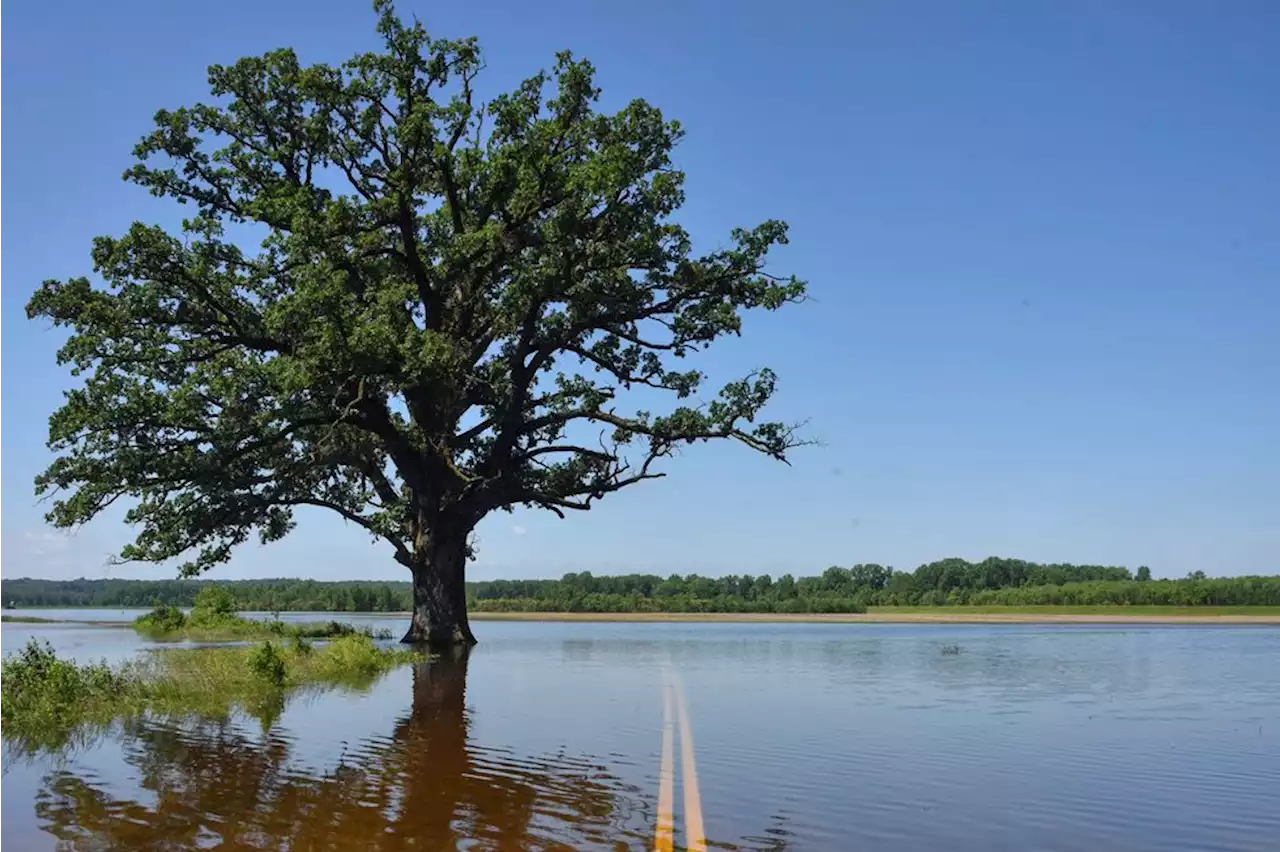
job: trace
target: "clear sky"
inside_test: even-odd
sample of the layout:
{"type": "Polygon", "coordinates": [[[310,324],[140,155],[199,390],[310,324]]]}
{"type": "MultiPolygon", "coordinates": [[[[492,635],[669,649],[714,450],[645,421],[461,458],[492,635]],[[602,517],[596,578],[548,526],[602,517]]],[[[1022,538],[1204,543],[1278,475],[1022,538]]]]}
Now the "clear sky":
{"type": "MultiPolygon", "coordinates": [[[[993,2],[761,2],[417,2],[401,3],[439,36],[479,35],[486,56],[485,89],[509,89],[566,47],[596,63],[608,108],[642,96],[687,126],[678,161],[690,177],[683,221],[703,247],[714,247],[731,227],[779,217],[791,223],[793,240],[776,267],[810,279],[813,302],[758,319],[700,365],[720,381],[771,364],[783,380],[773,414],[806,419],[824,446],[800,451],[789,468],[735,447],[696,447],[668,466],[672,476],[613,495],[587,515],[499,514],[482,524],[472,578],[557,576],[567,570],[803,574],[869,560],[904,568],[951,555],[1152,566],[1156,576],[1280,571],[1280,5],[1269,0],[993,2]]],[[[3,569],[6,576],[171,576],[163,567],[105,568],[105,557],[127,538],[118,516],[104,517],[71,537],[45,529],[30,480],[48,461],[44,425],[71,378],[53,362],[59,336],[24,317],[24,302],[42,279],[89,273],[89,239],[123,232],[134,219],[175,224],[180,209],[118,179],[154,111],[206,98],[204,66],[291,45],[305,61],[338,62],[375,44],[372,14],[363,0],[217,3],[52,0],[10,4],[3,44],[3,103],[8,113],[3,228],[3,569]]],[[[408,577],[360,531],[322,513],[305,516],[292,538],[264,549],[252,543],[215,576],[408,577]]]]}

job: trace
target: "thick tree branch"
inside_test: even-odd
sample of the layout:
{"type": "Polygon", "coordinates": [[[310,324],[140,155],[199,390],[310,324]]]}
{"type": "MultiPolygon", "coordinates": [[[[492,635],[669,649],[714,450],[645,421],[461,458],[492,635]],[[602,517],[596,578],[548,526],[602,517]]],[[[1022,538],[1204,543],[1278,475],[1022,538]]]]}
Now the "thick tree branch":
{"type": "Polygon", "coordinates": [[[310,506],[328,509],[340,515],[345,519],[362,527],[374,535],[382,538],[392,544],[395,550],[395,559],[407,566],[412,566],[412,553],[403,540],[379,528],[375,521],[333,502],[313,497],[299,497],[273,501],[274,505],[289,506],[310,506]]]}

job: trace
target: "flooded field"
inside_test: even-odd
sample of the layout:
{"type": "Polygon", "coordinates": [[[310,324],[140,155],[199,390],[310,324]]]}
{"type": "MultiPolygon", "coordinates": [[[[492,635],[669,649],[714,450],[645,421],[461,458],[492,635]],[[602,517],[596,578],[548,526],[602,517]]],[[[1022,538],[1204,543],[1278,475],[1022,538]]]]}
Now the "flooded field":
{"type": "MultiPolygon", "coordinates": [[[[395,670],[365,693],[302,694],[266,715],[225,721],[138,719],[64,754],[31,758],[6,751],[3,781],[3,840],[13,849],[654,849],[847,850],[1265,850],[1280,836],[1280,628],[1085,625],[702,624],[477,622],[480,645],[467,656],[395,670]]],[[[77,660],[130,658],[152,646],[119,626],[5,623],[2,644],[7,655],[35,635],[77,660]]],[[[354,621],[403,630],[402,618],[355,617],[354,621]]],[[[78,612],[106,621],[127,620],[134,612],[78,612]]]]}

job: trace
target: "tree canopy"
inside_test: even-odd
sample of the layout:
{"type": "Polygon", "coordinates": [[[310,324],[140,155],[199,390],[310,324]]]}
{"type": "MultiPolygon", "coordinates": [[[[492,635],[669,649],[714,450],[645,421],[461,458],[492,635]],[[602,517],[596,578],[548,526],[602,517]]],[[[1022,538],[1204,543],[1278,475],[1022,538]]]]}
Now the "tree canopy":
{"type": "Polygon", "coordinates": [[[208,69],[213,102],[157,112],[154,130],[139,143],[125,179],[191,209],[178,234],[142,222],[92,244],[96,276],[43,282],[27,312],[70,330],[58,360],[84,379],[50,420],[50,446],[59,456],[37,480],[37,491],[56,493],[49,520],[61,527],[80,525],[123,497],[138,534],[120,558],[161,563],[178,557],[187,576],[224,561],[253,533],[267,543],[290,532],[297,507],[326,508],[392,544],[398,561],[414,569],[465,552],[465,536],[485,513],[522,504],[552,511],[585,510],[606,494],[664,473],[656,464],[687,443],[724,438],[779,460],[801,442],[793,425],[759,420],[775,388],[775,374],[762,367],[700,402],[704,375],[681,362],[719,338],[740,333],[743,310],[774,309],[804,298],[805,282],[765,271],[766,254],[788,238],[782,221],[734,230],[724,246],[702,254],[673,216],[684,201],[684,176],[672,162],[682,128],[641,99],[609,115],[600,111],[592,64],[567,52],[510,92],[480,103],[474,82],[484,66],[477,41],[436,39],[397,18],[388,0],[374,3],[383,48],[337,65],[304,65],[290,48],[208,69]],[[625,391],[643,386],[677,400],[664,414],[626,405],[625,391]]]}

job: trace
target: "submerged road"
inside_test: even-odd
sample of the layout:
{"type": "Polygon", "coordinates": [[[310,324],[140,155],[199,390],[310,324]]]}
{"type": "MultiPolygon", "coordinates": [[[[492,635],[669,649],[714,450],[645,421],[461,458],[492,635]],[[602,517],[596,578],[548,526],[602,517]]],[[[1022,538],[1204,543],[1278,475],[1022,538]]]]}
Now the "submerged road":
{"type": "Polygon", "coordinates": [[[675,781],[674,742],[677,723],[680,743],[686,849],[690,852],[706,852],[707,847],[697,775],[694,743],[682,683],[674,670],[665,669],[663,681],[663,725],[657,823],[654,847],[656,852],[674,852],[674,785],[675,781]]]}

